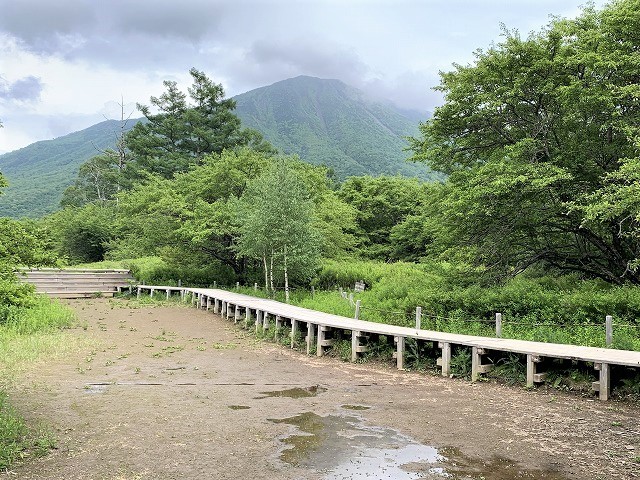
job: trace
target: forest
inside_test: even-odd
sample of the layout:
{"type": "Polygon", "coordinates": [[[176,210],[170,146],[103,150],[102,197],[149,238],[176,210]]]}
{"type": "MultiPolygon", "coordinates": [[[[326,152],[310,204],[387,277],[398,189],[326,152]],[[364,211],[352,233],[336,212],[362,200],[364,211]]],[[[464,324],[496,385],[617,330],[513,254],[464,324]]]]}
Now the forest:
{"type": "Polygon", "coordinates": [[[542,30],[525,36],[505,28],[499,41],[486,50],[476,50],[474,62],[442,73],[439,88],[445,101],[406,143],[414,162],[424,162],[445,179],[434,183],[398,176],[355,176],[339,182],[331,170],[278,152],[259,132],[243,127],[221,85],[196,69],[191,69],[192,84],[185,93],[172,81],[164,81],[164,93],[137,107],[147,120],[120,134],[116,148],[105,150],[81,166],[74,184],[64,192],[60,210],[39,220],[0,219],[0,323],[7,323],[34,300],[27,286],[16,283],[12,271],[18,266],[95,264],[125,266],[146,283],[260,287],[260,293],[326,310],[350,313],[335,288],[353,288],[354,281],[363,280],[367,288],[361,295],[364,319],[405,324],[412,321],[416,305],[422,307],[429,328],[468,333],[485,333],[495,312],[503,313],[507,337],[604,346],[604,315],[615,316],[614,348],[640,349],[640,293],[639,192],[640,166],[640,0],[618,0],[599,10],[588,5],[576,19],[555,18],[542,30]]]}

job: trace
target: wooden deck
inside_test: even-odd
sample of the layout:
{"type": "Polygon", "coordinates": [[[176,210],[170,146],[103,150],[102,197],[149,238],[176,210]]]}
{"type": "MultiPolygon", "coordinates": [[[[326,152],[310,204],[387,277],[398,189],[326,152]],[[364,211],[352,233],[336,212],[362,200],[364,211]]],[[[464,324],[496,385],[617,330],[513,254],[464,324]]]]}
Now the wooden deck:
{"type": "Polygon", "coordinates": [[[610,392],[610,369],[612,365],[640,368],[640,352],[570,345],[465,335],[403,327],[360,320],[329,314],[270,300],[218,289],[193,288],[138,285],[137,290],[138,297],[144,291],[164,293],[168,298],[171,293],[180,293],[184,301],[189,297],[193,305],[235,320],[254,320],[256,325],[267,329],[286,325],[291,328],[291,346],[297,333],[305,333],[307,353],[311,353],[315,347],[317,355],[321,357],[334,340],[330,337],[333,330],[350,331],[352,338],[352,360],[356,360],[359,354],[366,351],[365,338],[370,334],[393,336],[397,348],[395,355],[398,369],[403,369],[405,342],[407,338],[436,343],[441,350],[441,357],[437,359],[443,376],[450,376],[452,345],[470,346],[472,354],[472,381],[478,380],[479,376],[493,369],[492,363],[483,363],[484,356],[490,351],[518,353],[527,356],[527,386],[545,381],[545,373],[537,371],[538,365],[544,358],[567,359],[592,363],[599,374],[599,381],[593,383],[593,389],[598,391],[600,400],[607,400],[610,392]]]}

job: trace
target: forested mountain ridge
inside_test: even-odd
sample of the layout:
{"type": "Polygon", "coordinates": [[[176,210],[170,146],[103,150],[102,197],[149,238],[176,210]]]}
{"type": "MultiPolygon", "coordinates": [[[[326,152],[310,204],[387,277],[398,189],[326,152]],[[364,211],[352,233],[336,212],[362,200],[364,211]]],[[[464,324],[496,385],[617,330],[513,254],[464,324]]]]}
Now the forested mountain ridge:
{"type": "Polygon", "coordinates": [[[431,179],[436,177],[425,165],[405,162],[409,155],[404,149],[408,146],[405,137],[418,135],[418,121],[391,105],[371,100],[360,91],[337,80],[328,80],[305,76],[298,76],[236,96],[236,113],[241,119],[244,126],[258,130],[277,148],[286,154],[298,154],[304,161],[314,164],[323,164],[333,168],[339,178],[343,179],[349,176],[366,174],[377,175],[384,174],[414,176],[424,179],[431,179]]]}
{"type": "MultiPolygon", "coordinates": [[[[405,150],[407,143],[404,137],[418,135],[418,112],[407,113],[390,105],[368,100],[362,92],[339,81],[301,76],[256,89],[234,97],[237,107],[234,113],[240,118],[244,127],[254,128],[283,153],[298,154],[303,161],[314,164],[323,164],[332,168],[340,180],[352,175],[397,174],[424,179],[438,178],[426,165],[406,162],[409,155],[405,150]]],[[[107,148],[113,148],[120,128],[120,121],[109,120],[59,138],[38,142],[23,148],[0,156],[0,170],[10,183],[0,198],[0,216],[36,218],[54,211],[58,208],[63,191],[74,182],[80,165],[107,148]]],[[[127,123],[127,129],[132,128],[139,120],[131,120],[127,123]]]]}
{"type": "MultiPolygon", "coordinates": [[[[25,217],[35,218],[55,211],[59,206],[60,199],[65,188],[72,184],[77,175],[79,166],[105,149],[114,147],[117,133],[120,129],[121,121],[107,120],[80,131],[50,140],[40,141],[15,151],[0,156],[0,171],[8,180],[9,186],[0,197],[0,217],[7,216],[16,218],[25,217]]],[[[138,120],[130,120],[125,127],[128,131],[138,120]]]]}

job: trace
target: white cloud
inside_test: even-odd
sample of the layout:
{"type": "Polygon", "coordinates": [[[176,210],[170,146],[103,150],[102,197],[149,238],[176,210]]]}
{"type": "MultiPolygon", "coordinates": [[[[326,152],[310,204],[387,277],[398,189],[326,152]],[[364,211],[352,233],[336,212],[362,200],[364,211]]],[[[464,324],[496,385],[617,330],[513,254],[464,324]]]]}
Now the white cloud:
{"type": "Polygon", "coordinates": [[[551,13],[573,17],[584,0],[482,0],[317,0],[149,0],[97,2],[92,0],[0,0],[0,77],[0,95],[15,97],[13,101],[0,101],[0,117],[7,127],[0,134],[0,150],[10,150],[58,132],[89,126],[93,118],[101,119],[107,102],[147,103],[150,96],[162,93],[162,79],[175,79],[184,89],[190,81],[188,69],[194,66],[225,86],[228,96],[301,74],[338,79],[380,97],[390,99],[405,107],[432,109],[442,99],[429,88],[438,82],[437,70],[449,68],[452,62],[466,63],[472,60],[472,51],[499,39],[500,21],[525,33],[547,24],[551,13]],[[20,112],[15,107],[16,97],[21,97],[20,112]],[[30,115],[27,126],[21,114],[30,115]],[[52,128],[53,117],[61,118],[52,128]]]}

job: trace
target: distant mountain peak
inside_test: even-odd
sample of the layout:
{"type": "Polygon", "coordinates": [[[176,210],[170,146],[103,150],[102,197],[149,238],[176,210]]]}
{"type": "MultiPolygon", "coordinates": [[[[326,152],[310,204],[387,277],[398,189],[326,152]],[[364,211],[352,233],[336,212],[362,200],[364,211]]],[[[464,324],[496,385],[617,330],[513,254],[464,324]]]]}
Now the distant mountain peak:
{"type": "Polygon", "coordinates": [[[351,175],[362,175],[399,174],[427,179],[437,178],[425,165],[406,163],[408,155],[405,149],[408,145],[405,137],[418,135],[418,122],[390,103],[373,100],[363,92],[336,79],[324,79],[303,75],[299,75],[234,97],[237,104],[236,113],[242,120],[244,125],[261,131],[268,141],[285,153],[297,154],[304,160],[310,163],[327,165],[335,171],[339,178],[345,178],[351,175]]]}

